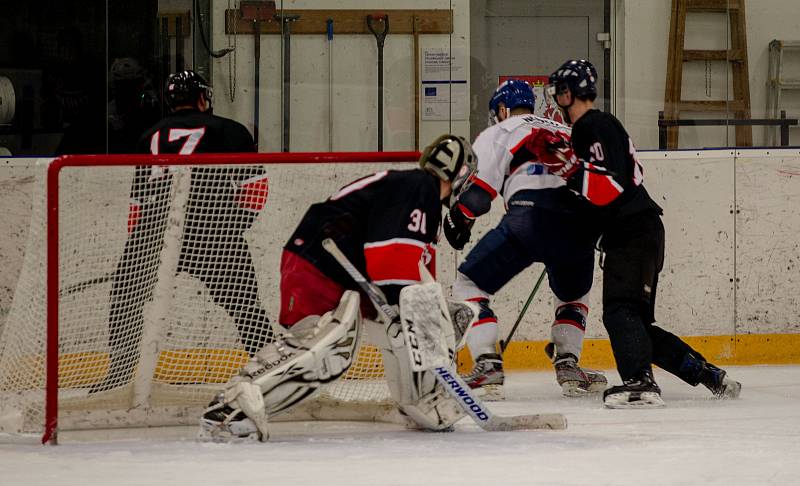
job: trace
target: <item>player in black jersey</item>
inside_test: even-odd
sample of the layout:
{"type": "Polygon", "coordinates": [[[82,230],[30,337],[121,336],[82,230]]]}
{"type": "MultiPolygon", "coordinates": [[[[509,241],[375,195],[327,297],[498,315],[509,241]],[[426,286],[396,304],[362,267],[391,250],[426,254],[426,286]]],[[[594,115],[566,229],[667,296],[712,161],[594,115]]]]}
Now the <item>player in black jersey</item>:
{"type": "MultiPolygon", "coordinates": [[[[235,322],[244,349],[251,355],[272,339],[273,331],[258,298],[258,284],[249,248],[244,233],[253,223],[266,202],[268,183],[262,166],[199,166],[191,169],[181,248],[176,271],[185,272],[204,283],[215,303],[225,309],[235,322]]],[[[127,382],[134,367],[139,339],[130,336],[142,334],[144,303],[152,299],[159,262],[171,203],[170,195],[174,174],[160,166],[137,166],[133,180],[128,225],[129,237],[113,278],[111,294],[110,325],[111,366],[105,381],[95,386],[94,391],[101,391],[127,382]]],[[[137,152],[151,154],[174,154],[255,152],[255,144],[248,130],[240,123],[211,114],[211,89],[203,78],[190,70],[170,75],[165,92],[172,113],[142,134],[137,152]]]]}
{"type": "Polygon", "coordinates": [[[652,363],[695,386],[701,382],[718,397],[738,397],[742,386],[728,377],[725,371],[707,362],[703,356],[675,335],[655,325],[654,309],[658,278],[664,262],[665,235],[661,218],[662,210],[648,194],[643,185],[643,171],[628,133],[614,116],[595,109],[597,72],[587,60],[572,60],[565,63],[550,76],[547,90],[556,100],[572,130],[571,145],[545,131],[530,143],[551,154],[543,161],[550,171],[565,178],[569,187],[593,204],[591,209],[602,226],[603,318],[623,385],[609,388],[604,394],[604,405],[609,408],[659,407],[664,405],[659,388],[653,379],[652,363]]]}

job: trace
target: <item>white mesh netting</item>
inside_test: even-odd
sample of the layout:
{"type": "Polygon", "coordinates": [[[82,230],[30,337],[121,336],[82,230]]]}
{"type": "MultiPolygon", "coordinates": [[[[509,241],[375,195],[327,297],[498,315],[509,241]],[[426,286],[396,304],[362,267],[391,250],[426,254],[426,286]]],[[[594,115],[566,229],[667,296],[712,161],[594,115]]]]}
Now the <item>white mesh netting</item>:
{"type": "MultiPolygon", "coordinates": [[[[310,204],[324,199],[352,179],[389,167],[384,163],[341,163],[333,164],[285,164],[190,166],[65,167],[60,175],[59,226],[60,290],[59,306],[59,428],[197,423],[197,413],[219,389],[274,332],[266,320],[277,321],[280,252],[288,237],[310,204]],[[263,200],[264,176],[268,177],[269,195],[265,205],[263,200]]],[[[46,324],[46,252],[45,179],[47,164],[39,166],[25,259],[10,311],[0,326],[0,432],[38,433],[44,424],[46,324]]],[[[384,402],[388,397],[379,350],[362,341],[359,356],[345,379],[326,388],[322,395],[342,407],[361,402],[384,402]]]]}

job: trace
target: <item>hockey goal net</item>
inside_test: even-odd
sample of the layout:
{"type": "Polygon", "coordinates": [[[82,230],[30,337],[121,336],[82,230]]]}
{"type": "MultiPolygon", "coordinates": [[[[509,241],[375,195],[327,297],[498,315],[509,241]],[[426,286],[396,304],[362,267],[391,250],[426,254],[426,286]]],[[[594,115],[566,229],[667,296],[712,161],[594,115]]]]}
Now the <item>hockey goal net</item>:
{"type": "MultiPolygon", "coordinates": [[[[42,434],[42,441],[55,441],[56,430],[196,424],[201,410],[252,354],[281,330],[277,322],[280,254],[284,243],[310,204],[321,201],[354,178],[417,159],[417,152],[390,153],[282,154],[163,156],[69,156],[39,163],[26,251],[10,312],[0,323],[0,432],[15,434],[42,434]]],[[[380,353],[365,336],[356,361],[344,380],[326,387],[306,414],[313,418],[360,419],[359,407],[366,403],[389,403],[380,353]]]]}

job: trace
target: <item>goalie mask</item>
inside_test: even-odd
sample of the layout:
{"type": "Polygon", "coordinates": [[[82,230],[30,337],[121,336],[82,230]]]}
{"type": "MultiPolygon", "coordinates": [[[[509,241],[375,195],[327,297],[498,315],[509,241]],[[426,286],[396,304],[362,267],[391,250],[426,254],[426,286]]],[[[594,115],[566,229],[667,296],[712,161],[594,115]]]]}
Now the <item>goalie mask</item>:
{"type": "Polygon", "coordinates": [[[502,83],[496,90],[489,103],[489,126],[493,125],[501,121],[499,115],[501,110],[504,108],[509,111],[519,107],[528,107],[532,113],[535,109],[536,97],[530,85],[526,81],[515,79],[511,79],[502,83]]]}
{"type": "Polygon", "coordinates": [[[420,159],[420,167],[438,177],[442,180],[451,182],[452,189],[449,198],[443,199],[442,204],[449,208],[458,196],[470,186],[477,171],[477,159],[469,143],[463,137],[447,134],[440,137],[425,149],[420,159]]]}
{"type": "Polygon", "coordinates": [[[207,104],[207,108],[211,110],[212,90],[208,83],[202,76],[191,70],[186,70],[177,73],[171,74],[167,80],[165,94],[168,105],[172,111],[177,107],[186,105],[194,107],[201,94],[207,104]]]}

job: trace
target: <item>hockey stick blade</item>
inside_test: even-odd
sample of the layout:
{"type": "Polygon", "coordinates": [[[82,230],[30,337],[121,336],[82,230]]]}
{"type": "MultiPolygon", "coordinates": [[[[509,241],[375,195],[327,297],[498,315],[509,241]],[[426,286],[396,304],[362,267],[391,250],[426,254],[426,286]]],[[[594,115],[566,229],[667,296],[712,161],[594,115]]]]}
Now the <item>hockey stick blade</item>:
{"type": "Polygon", "coordinates": [[[433,370],[438,381],[459,404],[464,411],[485,431],[506,431],[543,429],[562,430],[567,428],[567,421],[565,416],[557,413],[551,414],[539,414],[508,416],[502,416],[494,415],[476,395],[456,372],[444,367],[438,367],[433,370]]]}
{"type": "Polygon", "coordinates": [[[537,429],[558,430],[563,430],[567,428],[567,421],[565,416],[557,413],[549,414],[536,414],[512,416],[507,417],[495,416],[493,420],[485,426],[483,430],[492,431],[539,430],[537,429]]]}
{"type": "MultiPolygon", "coordinates": [[[[482,400],[476,395],[456,372],[446,367],[437,367],[432,370],[438,381],[460,406],[484,431],[504,431],[546,429],[561,430],[567,427],[566,418],[561,414],[541,414],[510,416],[496,416],[487,408],[482,400]]],[[[373,284],[366,279],[341,251],[333,240],[326,238],[322,243],[324,248],[342,267],[365,292],[379,311],[383,312],[390,318],[395,319],[399,317],[392,307],[388,304],[373,284]]]]}

